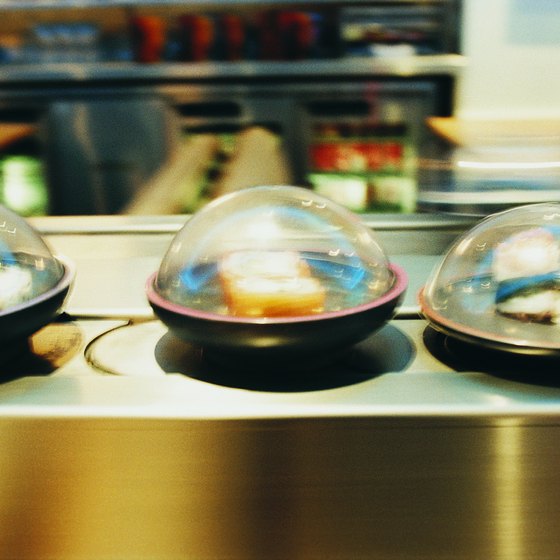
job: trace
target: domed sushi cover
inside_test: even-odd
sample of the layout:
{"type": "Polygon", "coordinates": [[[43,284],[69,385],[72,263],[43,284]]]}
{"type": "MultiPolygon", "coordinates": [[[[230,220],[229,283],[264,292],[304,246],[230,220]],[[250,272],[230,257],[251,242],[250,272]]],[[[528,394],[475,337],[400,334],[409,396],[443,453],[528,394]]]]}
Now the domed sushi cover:
{"type": "Polygon", "coordinates": [[[454,243],[430,275],[420,297],[422,311],[436,328],[458,337],[512,351],[540,354],[560,352],[560,203],[541,203],[518,207],[488,216],[454,243]]]}
{"type": "Polygon", "coordinates": [[[0,344],[4,344],[14,339],[27,336],[42,326],[57,313],[62,302],[67,293],[73,278],[73,269],[67,261],[55,257],[46,243],[35,229],[25,220],[7,208],[0,206],[0,344]]]}
{"type": "Polygon", "coordinates": [[[212,346],[221,352],[231,350],[266,354],[313,351],[320,351],[349,344],[375,330],[389,317],[405,290],[407,277],[403,271],[390,263],[375,233],[362,222],[357,215],[308,189],[291,186],[261,186],[244,189],[215,200],[189,219],[172,241],[157,272],[148,279],[147,296],[157,315],[180,337],[205,347],[212,346]]]}

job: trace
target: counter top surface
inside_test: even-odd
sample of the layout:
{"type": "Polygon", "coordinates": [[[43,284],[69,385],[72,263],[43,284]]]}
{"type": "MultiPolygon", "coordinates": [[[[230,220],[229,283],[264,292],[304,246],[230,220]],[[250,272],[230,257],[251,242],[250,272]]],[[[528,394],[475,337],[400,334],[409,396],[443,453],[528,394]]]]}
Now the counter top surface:
{"type": "Polygon", "coordinates": [[[465,364],[466,370],[457,372],[454,356],[442,356],[442,346],[434,355],[425,349],[426,342],[437,347],[439,335],[422,320],[402,320],[396,319],[329,365],[316,371],[297,371],[297,364],[288,364],[280,370],[246,370],[243,365],[226,367],[201,359],[196,349],[172,337],[158,321],[134,323],[112,320],[84,320],[50,325],[32,338],[33,360],[28,354],[15,358],[4,373],[4,381],[0,386],[0,417],[101,418],[224,419],[318,417],[430,418],[435,423],[462,420],[508,421],[520,416],[530,416],[532,422],[545,423],[560,413],[560,383],[554,384],[550,372],[511,370],[482,359],[477,370],[473,363],[465,364]],[[154,350],[157,344],[170,347],[175,352],[162,359],[154,350]]]}
{"type": "Polygon", "coordinates": [[[273,371],[249,371],[241,364],[231,368],[215,362],[198,349],[173,337],[153,315],[143,292],[147,276],[156,270],[168,244],[187,218],[176,217],[163,219],[98,219],[99,228],[92,227],[96,218],[61,220],[38,219],[34,221],[54,249],[75,261],[78,271],[74,289],[67,303],[65,316],[32,336],[30,346],[4,363],[0,394],[0,416],[106,417],[216,418],[281,418],[325,416],[369,416],[378,418],[487,419],[504,419],[522,416],[537,422],[546,422],[560,414],[560,382],[556,380],[554,364],[507,356],[486,356],[480,349],[460,345],[453,348],[446,336],[436,331],[421,317],[416,296],[432,268],[465,225],[464,220],[424,220],[413,217],[408,221],[372,219],[391,259],[405,268],[409,276],[409,291],[393,320],[347,353],[315,371],[299,370],[295,363],[273,371]],[[118,229],[128,224],[128,231],[118,229]]]}

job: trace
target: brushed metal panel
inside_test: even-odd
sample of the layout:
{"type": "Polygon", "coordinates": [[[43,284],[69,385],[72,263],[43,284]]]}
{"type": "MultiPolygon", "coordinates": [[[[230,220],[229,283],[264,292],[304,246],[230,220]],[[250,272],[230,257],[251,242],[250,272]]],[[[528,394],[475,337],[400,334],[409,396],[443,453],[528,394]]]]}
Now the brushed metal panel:
{"type": "Polygon", "coordinates": [[[80,419],[0,418],[0,557],[16,560],[68,560],[301,559],[358,560],[365,559],[466,559],[519,560],[559,558],[560,536],[556,528],[560,513],[559,447],[560,424],[552,418],[533,425],[521,417],[466,422],[450,419],[332,418],[193,421],[101,418],[80,419]]]}

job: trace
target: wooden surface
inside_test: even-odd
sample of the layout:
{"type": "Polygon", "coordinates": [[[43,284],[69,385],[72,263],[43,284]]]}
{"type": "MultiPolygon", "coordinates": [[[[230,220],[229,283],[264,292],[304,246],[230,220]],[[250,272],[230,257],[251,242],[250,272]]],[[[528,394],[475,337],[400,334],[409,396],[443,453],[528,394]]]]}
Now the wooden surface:
{"type": "Polygon", "coordinates": [[[523,120],[468,120],[449,117],[429,117],[426,122],[428,126],[432,131],[445,140],[457,146],[504,145],[543,145],[560,144],[560,120],[549,119],[523,120]]]}
{"type": "Polygon", "coordinates": [[[0,149],[3,149],[12,143],[20,139],[33,134],[36,132],[36,127],[29,124],[7,123],[0,123],[0,149]]]}

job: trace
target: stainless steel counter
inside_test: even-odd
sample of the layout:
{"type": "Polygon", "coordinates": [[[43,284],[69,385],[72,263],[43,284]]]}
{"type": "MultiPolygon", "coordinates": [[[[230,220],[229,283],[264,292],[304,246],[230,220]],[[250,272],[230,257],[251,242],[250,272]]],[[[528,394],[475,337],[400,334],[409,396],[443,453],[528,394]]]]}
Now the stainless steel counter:
{"type": "Polygon", "coordinates": [[[517,560],[558,558],[560,551],[556,522],[560,513],[560,478],[558,474],[560,423],[560,389],[555,362],[493,356],[456,344],[432,330],[418,314],[415,294],[442,253],[469,222],[449,217],[364,217],[376,229],[391,259],[406,268],[410,276],[409,292],[394,321],[328,366],[313,372],[234,371],[205,360],[198,350],[173,338],[151,314],[143,293],[145,279],[157,266],[170,239],[187,218],[46,218],[33,221],[56,250],[75,260],[79,274],[64,317],[33,336],[27,348],[17,349],[0,367],[0,559],[20,560],[239,559],[489,559],[517,560]]]}

